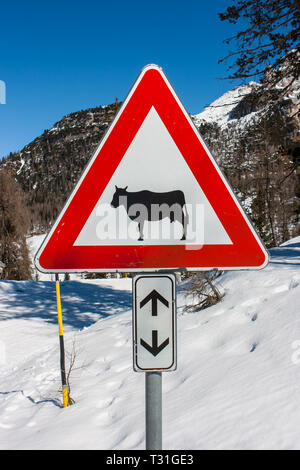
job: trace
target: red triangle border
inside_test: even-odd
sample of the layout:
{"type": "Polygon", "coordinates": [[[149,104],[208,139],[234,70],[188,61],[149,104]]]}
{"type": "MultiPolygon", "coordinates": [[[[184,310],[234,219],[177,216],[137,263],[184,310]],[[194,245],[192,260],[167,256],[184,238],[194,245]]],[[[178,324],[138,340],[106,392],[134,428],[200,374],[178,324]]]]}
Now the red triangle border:
{"type": "Polygon", "coordinates": [[[50,232],[45,239],[36,256],[35,263],[38,269],[43,272],[113,272],[117,271],[134,272],[168,270],[205,270],[214,268],[227,269],[261,269],[268,263],[268,253],[242,209],[231,189],[205,145],[202,139],[161,69],[157,66],[152,65],[144,68],[82,176],[80,180],[50,232]],[[233,243],[232,245],[205,245],[196,250],[194,245],[190,250],[186,245],[96,246],[72,246],[79,234],[152,106],[153,105],[199,184],[233,243]]]}

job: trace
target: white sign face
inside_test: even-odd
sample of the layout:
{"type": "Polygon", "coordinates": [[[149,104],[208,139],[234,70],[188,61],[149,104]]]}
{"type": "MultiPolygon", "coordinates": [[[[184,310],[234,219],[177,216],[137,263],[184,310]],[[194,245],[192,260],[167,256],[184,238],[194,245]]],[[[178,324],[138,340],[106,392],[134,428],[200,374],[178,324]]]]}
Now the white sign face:
{"type": "Polygon", "coordinates": [[[171,274],[144,274],[133,277],[133,345],[134,371],[168,371],[176,369],[176,282],[175,275],[171,274]]]}

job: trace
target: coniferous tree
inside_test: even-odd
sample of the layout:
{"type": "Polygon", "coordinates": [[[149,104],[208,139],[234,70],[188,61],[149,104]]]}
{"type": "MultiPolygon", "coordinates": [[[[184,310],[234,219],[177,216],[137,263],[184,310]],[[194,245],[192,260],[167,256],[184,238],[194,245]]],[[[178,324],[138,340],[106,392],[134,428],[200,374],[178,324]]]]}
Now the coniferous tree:
{"type": "Polygon", "coordinates": [[[232,37],[224,41],[227,45],[235,43],[235,49],[218,62],[232,61],[229,67],[230,74],[229,79],[248,80],[252,77],[261,80],[263,86],[260,91],[265,93],[267,89],[273,89],[280,81],[283,85],[282,89],[286,91],[299,76],[300,65],[299,58],[299,34],[300,4],[299,0],[237,0],[223,12],[219,14],[220,20],[247,26],[232,37]]]}
{"type": "Polygon", "coordinates": [[[5,267],[1,275],[2,279],[24,280],[32,278],[28,248],[26,242],[26,235],[29,219],[27,210],[24,201],[22,197],[22,193],[14,177],[8,171],[2,170],[0,173],[0,261],[4,262],[5,267]]]}

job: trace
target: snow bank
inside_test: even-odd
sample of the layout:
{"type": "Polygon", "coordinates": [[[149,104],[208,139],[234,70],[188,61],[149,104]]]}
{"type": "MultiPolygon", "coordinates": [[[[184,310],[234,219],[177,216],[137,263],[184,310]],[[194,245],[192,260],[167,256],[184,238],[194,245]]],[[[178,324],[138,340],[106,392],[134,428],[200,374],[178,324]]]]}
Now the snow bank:
{"type": "MultiPolygon", "coordinates": [[[[271,251],[271,263],[262,271],[228,272],[222,276],[221,283],[226,295],[222,302],[202,312],[183,314],[185,301],[183,286],[179,286],[178,301],[178,371],[163,374],[163,449],[299,449],[300,323],[299,319],[300,281],[300,236],[271,251]]],[[[61,287],[66,349],[70,352],[74,342],[76,349],[76,367],[71,376],[71,394],[76,404],[66,409],[61,408],[58,336],[56,320],[55,287],[53,282],[0,282],[0,449],[144,449],[144,374],[132,371],[131,306],[131,281],[127,279],[111,280],[73,281],[62,283],[61,287]]]]}

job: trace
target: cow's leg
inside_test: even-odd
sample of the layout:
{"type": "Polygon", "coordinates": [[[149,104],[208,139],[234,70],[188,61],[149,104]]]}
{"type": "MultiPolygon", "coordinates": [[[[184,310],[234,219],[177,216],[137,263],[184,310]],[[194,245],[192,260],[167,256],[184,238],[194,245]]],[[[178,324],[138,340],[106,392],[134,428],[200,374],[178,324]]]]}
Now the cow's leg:
{"type": "Polygon", "coordinates": [[[143,232],[144,225],[144,221],[140,221],[138,224],[139,233],[140,235],[138,239],[138,241],[143,241],[144,237],[143,232]]]}
{"type": "Polygon", "coordinates": [[[181,240],[186,240],[186,227],[187,219],[184,213],[184,211],[182,208],[182,220],[183,234],[181,240]]]}

